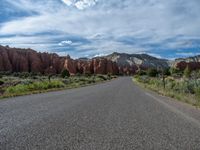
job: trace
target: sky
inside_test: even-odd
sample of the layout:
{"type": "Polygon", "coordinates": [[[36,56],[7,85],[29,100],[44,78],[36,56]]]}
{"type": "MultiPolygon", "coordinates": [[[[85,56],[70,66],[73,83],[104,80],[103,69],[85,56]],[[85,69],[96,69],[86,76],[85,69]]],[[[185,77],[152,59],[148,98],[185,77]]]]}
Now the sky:
{"type": "Polygon", "coordinates": [[[200,54],[200,0],[0,0],[0,45],[9,45],[10,47],[25,48],[31,48],[43,52],[57,53],[60,55],[70,55],[75,58],[82,57],[90,57],[106,55],[113,52],[128,53],[144,53],[161,58],[173,59],[179,57],[186,57],[200,54]]]}

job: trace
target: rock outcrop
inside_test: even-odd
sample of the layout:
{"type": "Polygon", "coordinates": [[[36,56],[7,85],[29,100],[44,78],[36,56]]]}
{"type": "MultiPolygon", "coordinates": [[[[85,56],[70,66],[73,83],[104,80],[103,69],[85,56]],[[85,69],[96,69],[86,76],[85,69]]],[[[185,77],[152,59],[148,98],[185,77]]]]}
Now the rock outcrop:
{"type": "Polygon", "coordinates": [[[72,76],[78,73],[81,74],[118,74],[119,72],[118,67],[116,63],[111,61],[104,58],[97,58],[86,60],[74,60],[69,57],[65,60],[64,67],[64,68],[68,70],[72,76]]]}
{"type": "Polygon", "coordinates": [[[81,74],[118,74],[118,67],[116,63],[106,59],[106,58],[83,59],[81,59],[74,60],[69,56],[65,57],[61,57],[56,54],[43,53],[39,53],[33,50],[29,49],[22,49],[0,46],[0,71],[19,72],[34,72],[44,74],[57,74],[61,73],[63,69],[67,69],[70,73],[72,75],[74,75],[78,73],[81,74]]]}
{"type": "Polygon", "coordinates": [[[61,57],[56,54],[44,53],[37,52],[31,49],[22,49],[0,46],[0,71],[19,72],[35,72],[43,74],[60,74],[63,69],[67,69],[71,75],[80,74],[116,74],[114,75],[121,74],[130,75],[134,74],[139,70],[145,70],[149,68],[166,68],[172,66],[177,68],[183,70],[188,66],[193,70],[200,69],[200,56],[192,57],[184,59],[177,59],[169,64],[169,61],[164,59],[160,59],[150,56],[146,54],[132,54],[118,53],[114,53],[110,55],[102,57],[98,57],[90,59],[86,58],[74,59],[70,58],[70,56],[65,57],[61,57]]]}
{"type": "Polygon", "coordinates": [[[111,62],[116,62],[117,64],[120,68],[124,68],[121,70],[127,70],[124,72],[128,72],[133,73],[138,69],[142,69],[144,70],[150,68],[165,68],[169,67],[168,60],[155,58],[155,57],[145,54],[135,54],[117,53],[116,52],[112,54],[105,57],[106,58],[109,60],[113,61],[111,62]]]}
{"type": "Polygon", "coordinates": [[[37,53],[36,51],[29,49],[19,49],[6,47],[0,46],[0,71],[19,72],[36,72],[44,74],[55,73],[59,73],[62,71],[65,60],[65,58],[64,57],[60,57],[56,54],[42,53],[37,53]]]}
{"type": "Polygon", "coordinates": [[[172,62],[172,66],[175,68],[180,69],[178,70],[183,70],[187,67],[189,67],[189,69],[194,70],[200,69],[200,55],[198,56],[197,56],[185,58],[176,59],[176,60],[172,62]]]}

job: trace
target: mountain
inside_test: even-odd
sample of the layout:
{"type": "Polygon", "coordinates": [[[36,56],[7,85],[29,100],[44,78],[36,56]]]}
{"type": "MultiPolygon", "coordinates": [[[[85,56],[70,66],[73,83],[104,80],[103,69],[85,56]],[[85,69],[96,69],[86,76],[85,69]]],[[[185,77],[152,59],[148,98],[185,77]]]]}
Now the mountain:
{"type": "Polygon", "coordinates": [[[117,63],[118,65],[122,67],[127,66],[136,66],[136,67],[145,69],[148,68],[165,68],[169,67],[168,60],[163,59],[159,59],[155,57],[145,54],[134,54],[118,53],[115,52],[105,57],[107,59],[117,63]]]}
{"type": "Polygon", "coordinates": [[[7,46],[0,46],[0,71],[13,72],[35,72],[43,74],[60,74],[63,69],[67,69],[71,75],[80,74],[124,74],[126,75],[135,74],[138,70],[143,69],[145,70],[149,68],[166,68],[171,66],[175,67],[179,69],[185,69],[188,65],[192,69],[200,69],[200,56],[177,59],[173,61],[169,61],[164,59],[160,59],[146,54],[136,54],[116,53],[116,52],[106,56],[100,57],[90,58],[92,59],[86,58],[72,59],[70,56],[62,57],[54,53],[43,53],[30,49],[11,48],[7,46]]]}

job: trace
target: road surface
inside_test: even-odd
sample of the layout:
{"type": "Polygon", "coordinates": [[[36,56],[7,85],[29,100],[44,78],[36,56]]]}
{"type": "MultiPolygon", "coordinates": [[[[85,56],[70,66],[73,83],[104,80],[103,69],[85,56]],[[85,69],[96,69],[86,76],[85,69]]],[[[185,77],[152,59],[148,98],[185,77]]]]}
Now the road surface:
{"type": "Polygon", "coordinates": [[[164,149],[175,150],[200,150],[200,111],[189,105],[175,101],[165,97],[159,96],[149,91],[144,90],[137,86],[132,82],[130,77],[123,77],[109,82],[77,89],[27,96],[7,99],[0,101],[0,150],[43,150],[47,149],[52,150],[131,150],[135,149],[158,150],[164,149]]]}

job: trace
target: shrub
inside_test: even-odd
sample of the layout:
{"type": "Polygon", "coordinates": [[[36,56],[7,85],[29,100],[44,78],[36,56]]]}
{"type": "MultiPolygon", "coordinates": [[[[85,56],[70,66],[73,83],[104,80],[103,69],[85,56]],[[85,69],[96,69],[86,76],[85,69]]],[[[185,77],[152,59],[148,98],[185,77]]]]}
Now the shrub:
{"type": "Polygon", "coordinates": [[[187,78],[189,78],[191,74],[191,71],[188,66],[187,66],[184,71],[184,76],[187,78]]]}
{"type": "Polygon", "coordinates": [[[147,75],[147,73],[145,71],[141,70],[140,71],[139,70],[137,74],[140,76],[147,75]]]}
{"type": "Polygon", "coordinates": [[[195,87],[195,92],[196,100],[196,104],[200,106],[200,87],[196,88],[195,87]]]}
{"type": "Polygon", "coordinates": [[[97,75],[97,78],[99,78],[103,80],[107,80],[107,78],[105,76],[101,75],[97,75]]]}
{"type": "Polygon", "coordinates": [[[0,71],[0,75],[8,75],[6,76],[13,74],[9,71],[0,71]]]}
{"type": "Polygon", "coordinates": [[[6,92],[7,94],[18,95],[29,92],[38,91],[40,91],[50,89],[57,88],[61,88],[65,86],[63,82],[59,81],[55,81],[57,80],[50,82],[46,81],[40,82],[36,82],[28,84],[19,84],[15,86],[9,87],[6,89],[6,92]]]}
{"type": "Polygon", "coordinates": [[[180,70],[176,69],[178,68],[171,67],[169,70],[171,74],[176,74],[180,73],[180,70]]]}
{"type": "Polygon", "coordinates": [[[156,77],[158,75],[158,71],[156,69],[150,68],[149,70],[148,68],[147,75],[150,77],[156,77]]]}
{"type": "Polygon", "coordinates": [[[199,87],[195,89],[195,95],[198,99],[199,101],[200,99],[200,88],[199,87]]]}
{"type": "Polygon", "coordinates": [[[0,85],[3,85],[4,83],[4,81],[0,80],[0,85]]]}
{"type": "Polygon", "coordinates": [[[64,69],[61,74],[62,78],[69,77],[70,75],[69,71],[66,69],[64,69]]]}
{"type": "Polygon", "coordinates": [[[92,74],[88,72],[89,73],[85,73],[86,78],[87,77],[91,77],[92,75],[92,74]]]}
{"type": "Polygon", "coordinates": [[[171,69],[167,68],[163,70],[163,75],[170,76],[171,74],[170,70],[171,69]]]}
{"type": "Polygon", "coordinates": [[[108,73],[107,76],[109,80],[112,79],[112,74],[110,73],[108,73]]]}

